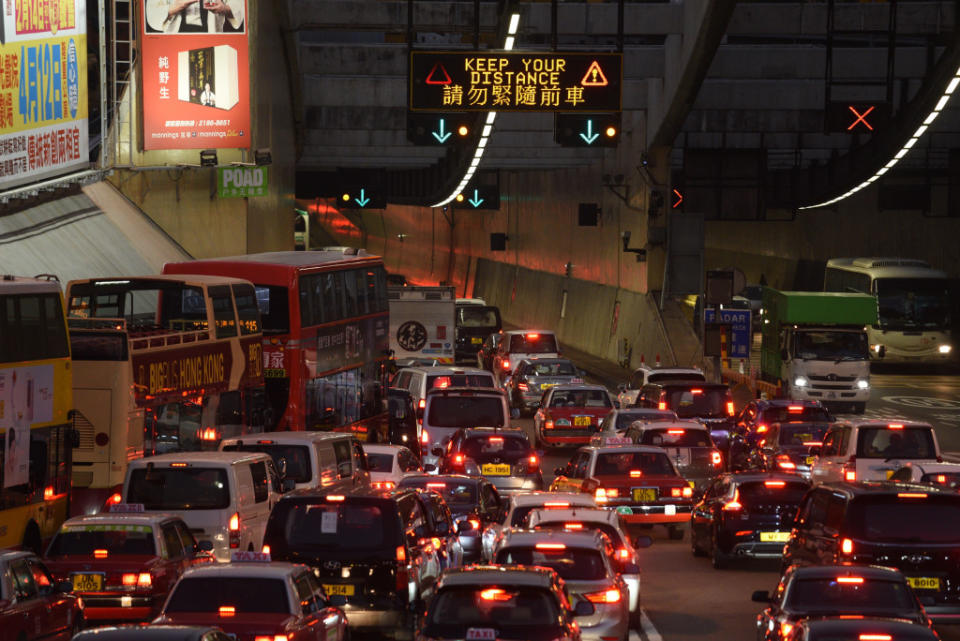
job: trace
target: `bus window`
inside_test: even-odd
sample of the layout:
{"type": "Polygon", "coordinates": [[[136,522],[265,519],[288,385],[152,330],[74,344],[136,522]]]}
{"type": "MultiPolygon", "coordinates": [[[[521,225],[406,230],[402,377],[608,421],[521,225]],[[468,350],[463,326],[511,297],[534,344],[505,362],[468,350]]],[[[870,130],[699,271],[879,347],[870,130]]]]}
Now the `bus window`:
{"type": "Polygon", "coordinates": [[[249,285],[233,285],[233,291],[236,304],[240,330],[241,335],[248,335],[260,332],[260,316],[257,305],[257,301],[253,287],[249,285]]]}
{"type": "Polygon", "coordinates": [[[276,334],[290,332],[288,290],[282,286],[263,286],[259,285],[254,287],[264,334],[276,334]]]}
{"type": "Polygon", "coordinates": [[[232,298],[229,286],[212,286],[207,289],[212,302],[213,311],[216,328],[216,336],[218,339],[232,337],[237,335],[237,331],[232,298]]]}

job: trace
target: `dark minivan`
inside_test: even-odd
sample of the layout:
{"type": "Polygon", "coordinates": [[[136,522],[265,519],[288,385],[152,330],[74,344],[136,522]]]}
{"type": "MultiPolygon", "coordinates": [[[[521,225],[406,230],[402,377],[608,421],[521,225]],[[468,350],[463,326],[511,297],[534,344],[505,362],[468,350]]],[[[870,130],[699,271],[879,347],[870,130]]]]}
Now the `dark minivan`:
{"type": "Polygon", "coordinates": [[[929,486],[882,481],[876,482],[823,484],[810,491],[800,505],[794,530],[784,549],[783,566],[836,564],[847,562],[895,567],[903,573],[934,621],[941,617],[955,620],[960,613],[960,493],[929,486]]]}
{"type": "Polygon", "coordinates": [[[728,453],[730,434],[734,425],[735,408],[730,388],[725,383],[710,383],[698,380],[668,381],[660,383],[651,383],[642,387],[634,404],[638,407],[645,407],[674,411],[680,419],[695,419],[705,424],[710,430],[714,442],[721,451],[728,453]]]}
{"type": "Polygon", "coordinates": [[[298,490],[285,495],[272,510],[264,537],[264,546],[269,548],[272,560],[307,564],[313,568],[329,597],[344,597],[351,627],[407,639],[412,635],[417,615],[433,594],[440,567],[438,553],[431,544],[426,504],[416,489],[405,489],[389,492],[344,487],[333,490],[298,490]]]}
{"type": "Polygon", "coordinates": [[[499,308],[495,306],[468,304],[457,304],[455,314],[455,362],[474,362],[484,341],[489,335],[499,332],[502,328],[502,322],[499,308]]]}

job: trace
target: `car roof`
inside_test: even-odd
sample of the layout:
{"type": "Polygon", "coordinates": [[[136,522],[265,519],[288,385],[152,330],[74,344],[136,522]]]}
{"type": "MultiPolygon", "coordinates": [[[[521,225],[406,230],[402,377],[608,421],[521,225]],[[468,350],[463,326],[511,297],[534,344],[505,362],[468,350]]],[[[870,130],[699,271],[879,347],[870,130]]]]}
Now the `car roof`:
{"type": "Polygon", "coordinates": [[[126,641],[130,640],[139,641],[199,641],[206,633],[220,629],[214,626],[205,625],[199,626],[167,625],[146,626],[142,625],[122,625],[82,630],[71,638],[80,641],[126,641]]]}
{"type": "Polygon", "coordinates": [[[471,393],[468,395],[478,395],[482,394],[503,396],[505,392],[499,388],[491,387],[452,387],[440,388],[434,387],[426,391],[427,396],[440,395],[467,395],[466,392],[471,393]]]}
{"type": "Polygon", "coordinates": [[[707,389],[724,389],[729,390],[729,385],[725,383],[717,383],[700,380],[671,380],[667,381],[649,383],[649,385],[664,387],[689,387],[694,386],[707,389]]]}
{"type": "Polygon", "coordinates": [[[285,502],[297,499],[312,500],[321,500],[330,495],[352,498],[384,499],[389,500],[405,493],[416,493],[418,489],[409,487],[390,490],[379,490],[367,485],[356,485],[349,480],[324,487],[309,487],[296,489],[286,492],[281,496],[280,501],[285,502]]]}
{"type": "Polygon", "coordinates": [[[953,496],[960,500],[960,496],[955,490],[934,486],[891,481],[864,481],[860,482],[837,482],[825,483],[817,487],[852,497],[866,495],[882,496],[908,492],[924,493],[928,495],[953,496]]]}
{"type": "Polygon", "coordinates": [[[469,437],[497,435],[515,436],[522,437],[529,441],[526,431],[520,428],[509,427],[505,428],[501,427],[497,427],[477,426],[478,427],[463,428],[464,436],[469,437]]]}
{"type": "Polygon", "coordinates": [[[597,384],[579,383],[562,383],[551,388],[551,390],[562,390],[566,391],[573,390],[601,390],[609,394],[609,392],[605,386],[597,384]]]}
{"type": "Polygon", "coordinates": [[[531,333],[542,334],[555,335],[555,332],[551,330],[541,329],[515,329],[513,330],[503,330],[504,337],[505,336],[523,335],[531,333]]]}
{"type": "Polygon", "coordinates": [[[912,468],[918,468],[924,473],[960,473],[960,463],[954,462],[936,462],[924,460],[918,461],[908,461],[901,466],[901,468],[905,467],[912,468]]]}
{"type": "Polygon", "coordinates": [[[431,375],[440,375],[484,374],[492,376],[492,373],[487,370],[475,367],[466,366],[462,367],[452,367],[448,365],[437,365],[435,366],[418,366],[404,367],[398,370],[397,374],[406,371],[412,371],[421,372],[431,375]]]}
{"type": "Polygon", "coordinates": [[[798,474],[781,472],[755,472],[739,472],[726,474],[725,476],[729,477],[732,482],[738,484],[767,481],[772,480],[780,480],[795,483],[803,483],[809,486],[810,482],[798,474]]]}
{"type": "Polygon", "coordinates": [[[811,578],[815,579],[830,578],[841,576],[856,576],[874,580],[884,580],[905,581],[904,577],[898,569],[873,565],[855,565],[845,564],[843,565],[822,565],[794,567],[792,575],[793,579],[802,578],[811,578]]]}
{"type": "Polygon", "coordinates": [[[650,429],[663,429],[678,428],[703,431],[709,431],[708,427],[702,423],[692,420],[674,420],[664,421],[635,421],[631,426],[643,431],[650,429]]]}
{"type": "Polygon", "coordinates": [[[526,363],[545,363],[549,364],[554,363],[573,363],[569,359],[561,357],[549,357],[541,358],[534,356],[528,356],[520,359],[519,364],[526,363]]]}
{"type": "Polygon", "coordinates": [[[552,586],[555,575],[554,571],[543,567],[490,565],[473,565],[449,569],[444,572],[439,582],[439,589],[453,586],[490,585],[488,584],[528,586],[547,588],[552,586]]]}
{"type": "Polygon", "coordinates": [[[152,463],[156,466],[168,466],[172,463],[182,462],[187,463],[203,463],[229,465],[257,461],[265,459],[270,460],[269,455],[261,452],[233,452],[211,451],[194,451],[163,454],[133,460],[128,463],[129,467],[146,467],[152,463]]]}
{"type": "Polygon", "coordinates": [[[203,564],[194,566],[183,573],[181,581],[187,578],[208,577],[215,577],[238,578],[244,577],[253,578],[283,578],[308,569],[306,565],[283,562],[232,562],[226,563],[203,564]]]}
{"type": "Polygon", "coordinates": [[[289,443],[309,443],[318,441],[333,440],[341,438],[349,438],[353,435],[347,433],[339,432],[301,431],[276,431],[226,438],[222,439],[221,444],[228,443],[232,444],[238,442],[258,444],[264,444],[258,442],[266,440],[274,441],[280,444],[289,443]]]}
{"type": "Polygon", "coordinates": [[[33,553],[25,550],[9,550],[7,551],[0,551],[0,564],[12,562],[22,558],[31,558],[37,556],[33,553]]]}
{"type": "Polygon", "coordinates": [[[759,409],[765,409],[775,407],[782,407],[797,406],[825,408],[819,400],[805,400],[783,399],[759,399],[756,402],[759,409]]]}
{"type": "Polygon", "coordinates": [[[403,445],[385,444],[365,444],[361,445],[365,453],[370,453],[387,454],[396,455],[402,450],[408,450],[410,449],[403,445]]]}
{"type": "Polygon", "coordinates": [[[534,515],[538,516],[540,521],[547,521],[551,522],[556,521],[575,520],[593,522],[602,522],[619,525],[620,521],[619,516],[615,511],[599,507],[583,506],[579,508],[538,508],[531,511],[530,518],[532,519],[534,515]]]}
{"type": "Polygon", "coordinates": [[[503,531],[498,547],[534,546],[538,543],[561,543],[569,547],[583,548],[600,551],[609,539],[602,533],[595,530],[570,532],[554,530],[532,530],[513,528],[508,528],[503,531]]]}
{"type": "Polygon", "coordinates": [[[180,515],[162,512],[146,512],[142,513],[130,512],[109,512],[90,515],[81,515],[67,519],[61,527],[85,525],[115,525],[119,524],[130,525],[158,525],[171,519],[181,519],[180,515]]]}
{"type": "Polygon", "coordinates": [[[893,418],[895,419],[870,419],[848,420],[839,421],[835,423],[835,427],[850,427],[854,429],[867,428],[886,428],[891,425],[902,425],[904,429],[919,428],[933,429],[931,424],[926,422],[914,421],[907,419],[893,418]]]}
{"type": "Polygon", "coordinates": [[[633,371],[636,373],[639,372],[647,372],[648,374],[659,373],[668,373],[703,374],[703,370],[699,368],[693,367],[665,366],[652,366],[642,365],[633,371]]]}
{"type": "Polygon", "coordinates": [[[828,637],[849,638],[853,639],[864,633],[887,634],[899,641],[933,641],[940,638],[929,627],[902,619],[884,618],[846,619],[838,617],[831,618],[802,621],[803,625],[817,638],[821,635],[828,637]]]}
{"type": "Polygon", "coordinates": [[[405,481],[448,482],[470,484],[477,484],[481,483],[485,480],[483,477],[461,474],[438,474],[416,473],[403,475],[398,484],[403,487],[405,481]]]}
{"type": "Polygon", "coordinates": [[[582,493],[550,492],[546,491],[535,491],[515,494],[511,497],[514,506],[542,505],[546,502],[568,502],[572,505],[597,506],[593,495],[582,493]]]}
{"type": "Polygon", "coordinates": [[[640,445],[636,444],[630,445],[623,445],[585,446],[580,449],[594,451],[599,454],[602,453],[617,453],[630,452],[653,453],[660,453],[666,455],[665,451],[662,447],[646,445],[640,445]]]}

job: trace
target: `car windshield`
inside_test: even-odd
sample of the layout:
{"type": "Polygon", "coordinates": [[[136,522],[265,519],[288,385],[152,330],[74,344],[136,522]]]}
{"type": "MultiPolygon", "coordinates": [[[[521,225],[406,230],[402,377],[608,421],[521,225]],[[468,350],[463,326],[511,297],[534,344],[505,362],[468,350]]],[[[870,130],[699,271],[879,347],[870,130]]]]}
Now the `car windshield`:
{"type": "Polygon", "coordinates": [[[813,360],[829,360],[833,361],[850,360],[865,360],[869,357],[867,335],[861,331],[804,330],[795,332],[794,337],[794,354],[798,359],[813,360]]]}
{"type": "Polygon", "coordinates": [[[429,375],[427,378],[427,389],[438,388],[444,389],[450,387],[470,387],[491,388],[495,387],[493,376],[489,373],[472,373],[470,374],[457,374],[429,375]]]}
{"type": "Polygon", "coordinates": [[[915,497],[903,498],[896,495],[865,496],[857,498],[848,509],[847,520],[850,527],[850,536],[871,541],[911,543],[951,543],[960,542],[960,496],[952,495],[937,496],[911,492],[915,497]]]}
{"type": "Polygon", "coordinates": [[[510,341],[509,348],[509,352],[513,354],[531,354],[552,353],[557,354],[558,350],[554,334],[545,334],[529,333],[522,335],[512,335],[510,341]]]}
{"type": "Polygon", "coordinates": [[[394,540],[396,527],[395,521],[398,517],[394,514],[392,519],[387,519],[385,511],[378,501],[348,501],[336,503],[323,503],[297,502],[287,504],[285,511],[275,507],[270,520],[270,533],[283,540],[291,550],[299,550],[316,548],[361,549],[378,549],[394,540]]]}
{"type": "Polygon", "coordinates": [[[649,383],[660,383],[669,381],[688,380],[706,380],[702,373],[662,372],[654,372],[650,374],[649,373],[647,381],[649,383]]]}
{"type": "Polygon", "coordinates": [[[829,425],[820,423],[780,423],[777,428],[779,431],[777,443],[782,446],[808,446],[821,444],[824,436],[829,425]]]}
{"type": "Polygon", "coordinates": [[[400,481],[399,487],[413,487],[430,491],[440,494],[451,508],[473,508],[477,506],[477,489],[475,483],[439,479],[435,480],[428,478],[418,477],[420,478],[407,478],[400,481]]]}
{"type": "Polygon", "coordinates": [[[556,408],[570,407],[581,408],[610,408],[613,407],[608,394],[605,390],[595,389],[577,389],[567,390],[555,389],[551,398],[549,407],[556,408]]]}
{"type": "Polygon", "coordinates": [[[856,456],[860,458],[881,458],[885,459],[896,458],[935,459],[937,455],[932,433],[932,428],[926,427],[919,428],[891,429],[885,426],[876,427],[861,427],[858,431],[858,440],[856,456]]]}
{"type": "Polygon", "coordinates": [[[230,495],[226,470],[219,468],[187,467],[148,467],[135,469],[131,472],[126,499],[126,503],[143,504],[146,510],[200,510],[225,509],[230,506],[230,495]]]}
{"type": "Polygon", "coordinates": [[[227,444],[222,447],[223,451],[239,451],[262,452],[269,454],[273,460],[278,470],[282,469],[285,464],[285,478],[292,479],[297,483],[310,483],[312,479],[312,473],[308,446],[302,445],[293,445],[273,443],[259,443],[255,441],[227,444]]]}
{"type": "Polygon", "coordinates": [[[628,475],[633,471],[639,470],[642,476],[676,476],[676,473],[665,452],[633,452],[628,451],[624,452],[604,452],[597,454],[593,475],[598,476],[605,475],[622,476],[628,475]]]}
{"type": "Polygon", "coordinates": [[[910,611],[915,609],[911,592],[905,582],[874,580],[862,577],[839,576],[841,577],[795,579],[790,583],[784,605],[787,610],[812,614],[819,613],[861,613],[865,611],[910,611]]]}
{"type": "Polygon", "coordinates": [[[497,308],[489,306],[471,305],[457,306],[457,323],[459,326],[472,328],[491,328],[498,329],[500,325],[500,320],[497,312],[497,308]]]}
{"type": "Polygon", "coordinates": [[[449,639],[473,638],[466,632],[470,629],[489,629],[491,633],[489,638],[545,641],[563,636],[558,623],[562,618],[557,598],[545,590],[531,587],[500,585],[454,587],[441,589],[431,603],[428,617],[423,633],[425,637],[449,639]]]}
{"type": "Polygon", "coordinates": [[[50,544],[47,555],[51,557],[77,555],[93,556],[95,550],[106,550],[109,557],[128,555],[145,555],[152,556],[156,554],[153,531],[150,525],[106,524],[95,525],[64,525],[50,544]]]}
{"type": "Polygon", "coordinates": [[[438,395],[430,399],[424,424],[439,427],[454,427],[458,428],[482,426],[501,427],[505,426],[505,414],[503,401],[500,396],[474,395],[467,396],[459,395],[452,395],[448,396],[438,395]]]}
{"type": "Polygon", "coordinates": [[[768,481],[761,481],[740,483],[737,487],[740,502],[748,509],[754,505],[767,505],[790,506],[798,505],[809,488],[807,483],[800,481],[766,480],[768,481]]]}
{"type": "Polygon", "coordinates": [[[875,281],[879,312],[879,320],[881,327],[890,330],[900,330],[921,328],[932,329],[949,327],[950,319],[950,304],[949,283],[948,279],[920,278],[883,278],[875,281]]]}
{"type": "Polygon", "coordinates": [[[531,446],[527,438],[517,435],[499,435],[469,437],[464,440],[461,450],[467,457],[479,463],[489,462],[495,459],[513,463],[532,454],[531,446]]]}
{"type": "Polygon", "coordinates": [[[607,578],[607,569],[604,564],[600,551],[591,549],[568,547],[562,544],[545,542],[532,546],[507,547],[498,551],[495,563],[502,564],[533,565],[551,568],[557,572],[560,577],[567,581],[582,581],[601,580],[607,578]]]}
{"type": "Polygon", "coordinates": [[[714,447],[708,431],[700,429],[690,429],[663,427],[665,428],[648,429],[643,431],[640,444],[647,445],[653,445],[661,447],[714,447]]]}
{"type": "Polygon", "coordinates": [[[666,393],[667,408],[675,411],[680,418],[692,418],[696,417],[709,418],[728,417],[726,403],[730,400],[729,391],[723,388],[696,388],[667,388],[666,393]]]}
{"type": "Polygon", "coordinates": [[[392,454],[380,453],[372,453],[368,451],[365,452],[369,467],[369,471],[374,472],[388,473],[392,471],[394,457],[392,454]]]}
{"type": "Polygon", "coordinates": [[[553,362],[532,363],[528,365],[525,374],[528,376],[542,376],[546,377],[553,376],[567,376],[574,377],[579,376],[579,373],[574,365],[568,361],[557,361],[553,362]]]}
{"type": "Polygon", "coordinates": [[[232,608],[232,614],[261,613],[290,613],[286,587],[282,579],[268,578],[251,578],[230,576],[218,577],[186,577],[179,580],[164,610],[165,613],[202,613],[219,614],[222,608],[232,608]]]}

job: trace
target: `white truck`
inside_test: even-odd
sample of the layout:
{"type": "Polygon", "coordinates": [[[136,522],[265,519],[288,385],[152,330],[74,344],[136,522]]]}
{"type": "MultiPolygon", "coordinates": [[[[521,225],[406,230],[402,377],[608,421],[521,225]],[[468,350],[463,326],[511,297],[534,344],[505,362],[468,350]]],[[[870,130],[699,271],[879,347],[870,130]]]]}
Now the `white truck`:
{"type": "Polygon", "coordinates": [[[456,299],[454,288],[443,286],[404,286],[400,287],[388,287],[390,322],[390,346],[397,361],[415,359],[420,364],[454,364],[455,313],[456,299]]]}

